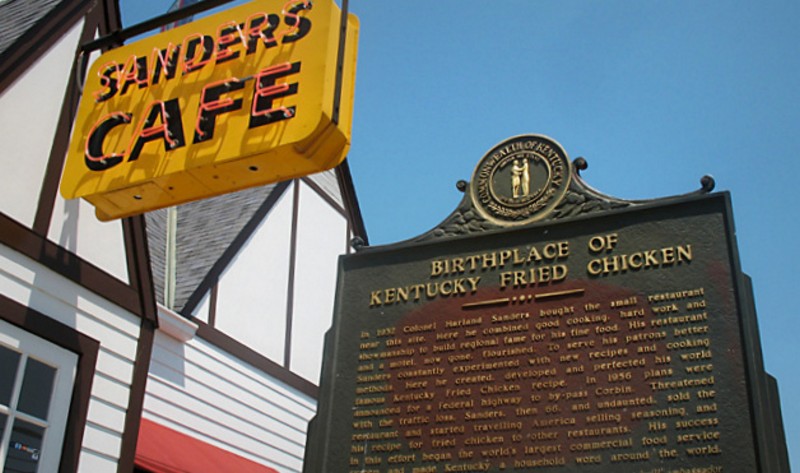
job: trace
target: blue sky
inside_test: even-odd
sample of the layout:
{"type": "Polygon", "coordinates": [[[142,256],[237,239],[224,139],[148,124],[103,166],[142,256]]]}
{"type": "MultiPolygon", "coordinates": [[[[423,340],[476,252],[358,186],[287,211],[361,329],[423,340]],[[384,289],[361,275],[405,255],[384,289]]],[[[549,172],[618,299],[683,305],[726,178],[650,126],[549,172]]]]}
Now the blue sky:
{"type": "MultiPolygon", "coordinates": [[[[753,278],[766,367],[780,382],[785,427],[794,469],[800,471],[800,407],[799,344],[800,316],[796,299],[800,253],[796,240],[800,232],[795,196],[800,168],[800,3],[796,0],[741,1],[737,0],[508,0],[501,2],[486,0],[350,0],[350,9],[361,21],[353,139],[349,160],[371,244],[387,244],[425,233],[448,216],[462,198],[454,183],[469,176],[483,153],[507,137],[528,133],[546,134],[561,143],[571,158],[585,156],[590,166],[582,175],[593,187],[619,198],[636,199],[668,196],[697,189],[702,175],[713,174],[719,190],[731,191],[742,267],[753,278]]],[[[129,25],[164,12],[171,2],[162,0],[122,0],[123,21],[129,25]]]]}

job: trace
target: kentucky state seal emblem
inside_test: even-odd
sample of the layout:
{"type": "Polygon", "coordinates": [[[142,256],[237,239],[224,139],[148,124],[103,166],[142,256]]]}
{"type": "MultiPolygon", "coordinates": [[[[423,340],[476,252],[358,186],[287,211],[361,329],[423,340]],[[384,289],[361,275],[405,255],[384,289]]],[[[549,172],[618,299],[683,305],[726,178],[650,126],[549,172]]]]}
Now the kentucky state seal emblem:
{"type": "Polygon", "coordinates": [[[486,154],[477,165],[472,178],[471,193],[474,206],[485,218],[499,225],[507,226],[527,224],[545,218],[558,204],[565,195],[570,183],[570,163],[566,153],[558,143],[547,137],[539,135],[524,135],[511,138],[497,145],[486,154]]]}

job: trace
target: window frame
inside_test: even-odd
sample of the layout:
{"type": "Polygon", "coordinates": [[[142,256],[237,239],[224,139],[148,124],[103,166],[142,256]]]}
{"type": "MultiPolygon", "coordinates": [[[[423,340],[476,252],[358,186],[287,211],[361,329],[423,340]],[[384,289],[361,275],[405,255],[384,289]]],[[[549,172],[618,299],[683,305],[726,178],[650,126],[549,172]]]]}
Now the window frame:
{"type": "Polygon", "coordinates": [[[78,355],[4,321],[0,320],[0,345],[17,352],[20,356],[9,406],[0,405],[0,412],[7,416],[0,445],[0,471],[4,468],[10,449],[10,441],[14,425],[17,420],[29,423],[44,429],[37,470],[41,472],[56,470],[60,461],[78,362],[78,355]],[[39,418],[19,410],[19,406],[28,363],[31,358],[55,369],[49,400],[47,418],[39,418]]]}
{"type": "Polygon", "coordinates": [[[78,355],[78,362],[74,385],[70,398],[67,421],[61,457],[56,470],[60,473],[73,473],[77,471],[87,419],[91,392],[100,344],[98,341],[50,317],[0,294],[0,319],[18,328],[41,338],[78,355]]]}

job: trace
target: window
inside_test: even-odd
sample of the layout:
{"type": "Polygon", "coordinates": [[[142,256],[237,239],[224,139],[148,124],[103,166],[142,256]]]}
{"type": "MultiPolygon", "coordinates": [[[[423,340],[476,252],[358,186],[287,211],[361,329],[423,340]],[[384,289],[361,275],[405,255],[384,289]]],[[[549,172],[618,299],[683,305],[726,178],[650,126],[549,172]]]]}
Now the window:
{"type": "Polygon", "coordinates": [[[44,473],[58,470],[64,434],[78,359],[77,355],[12,325],[0,320],[0,472],[5,473],[44,473]]]}

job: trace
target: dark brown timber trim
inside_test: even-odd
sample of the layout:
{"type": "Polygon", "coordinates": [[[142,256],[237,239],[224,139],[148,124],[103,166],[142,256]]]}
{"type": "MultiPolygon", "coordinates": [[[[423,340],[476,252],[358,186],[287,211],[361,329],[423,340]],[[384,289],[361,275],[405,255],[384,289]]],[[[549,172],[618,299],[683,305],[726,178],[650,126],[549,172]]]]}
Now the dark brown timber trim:
{"type": "Polygon", "coordinates": [[[133,471],[139,429],[140,427],[150,361],[155,337],[155,324],[146,318],[142,318],[132,382],[129,398],[128,409],[126,415],[120,457],[117,472],[122,473],[128,473],[133,471]]]}
{"type": "Polygon", "coordinates": [[[142,313],[141,323],[127,412],[126,414],[118,472],[127,473],[133,470],[139,429],[141,420],[149,368],[157,324],[157,309],[152,281],[149,253],[147,243],[145,217],[141,215],[123,220],[123,226],[132,284],[139,294],[142,313]]]}
{"type": "MultiPolygon", "coordinates": [[[[33,227],[34,232],[44,236],[48,234],[65,158],[68,150],[71,130],[77,109],[81,94],[79,83],[83,81],[84,72],[79,65],[77,50],[75,60],[71,69],[64,97],[53,143],[45,174],[33,227]]],[[[99,8],[95,8],[87,16],[80,39],[81,44],[93,38],[101,23],[100,18],[102,13],[99,8]]]]}
{"type": "Polygon", "coordinates": [[[157,322],[157,310],[153,285],[146,231],[146,218],[142,215],[124,219],[122,223],[130,282],[132,289],[139,294],[141,310],[137,313],[153,322],[157,322]]]}
{"type": "MultiPolygon", "coordinates": [[[[103,20],[100,24],[99,35],[107,35],[122,28],[122,23],[119,8],[119,0],[101,0],[104,7],[103,12],[103,20]]],[[[115,47],[119,45],[111,45],[115,47]]]]}
{"type": "Polygon", "coordinates": [[[71,28],[90,7],[92,2],[88,0],[66,0],[56,6],[34,26],[18,38],[13,45],[0,56],[0,95],[12,84],[45,52],[61,39],[66,32],[71,28]]]}
{"type": "Polygon", "coordinates": [[[352,225],[353,235],[363,239],[365,245],[369,245],[366,229],[358,202],[349,165],[347,159],[335,168],[345,207],[348,211],[348,219],[352,225]]]}
{"type": "Polygon", "coordinates": [[[30,230],[4,214],[0,213],[0,243],[5,245],[47,267],[52,270],[136,315],[142,315],[139,296],[133,288],[83,259],[30,230]]]}
{"type": "Polygon", "coordinates": [[[257,228],[262,221],[278,201],[290,185],[291,181],[279,182],[273,189],[270,194],[249,220],[222,255],[214,264],[194,292],[190,295],[180,313],[191,318],[192,313],[198,306],[205,296],[217,282],[220,276],[257,228]]]}
{"type": "Polygon", "coordinates": [[[195,15],[230,2],[234,0],[207,0],[170,12],[164,14],[143,22],[124,29],[112,32],[107,36],[102,37],[85,44],[80,48],[83,52],[88,53],[98,49],[106,48],[123,44],[125,40],[153,30],[187,17],[195,15]]]}
{"type": "Polygon", "coordinates": [[[199,320],[192,320],[199,325],[197,333],[199,337],[233,356],[238,358],[269,375],[308,396],[317,399],[319,394],[319,388],[314,384],[290,371],[220,331],[199,320]]]}
{"type": "Polygon", "coordinates": [[[219,288],[219,283],[213,285],[210,291],[209,306],[208,320],[208,324],[212,327],[216,327],[216,317],[218,296],[219,288]]]}
{"type": "Polygon", "coordinates": [[[338,203],[315,182],[311,179],[307,177],[302,178],[302,182],[309,186],[312,189],[335,210],[339,213],[344,217],[347,218],[347,214],[345,208],[338,203]]]}

